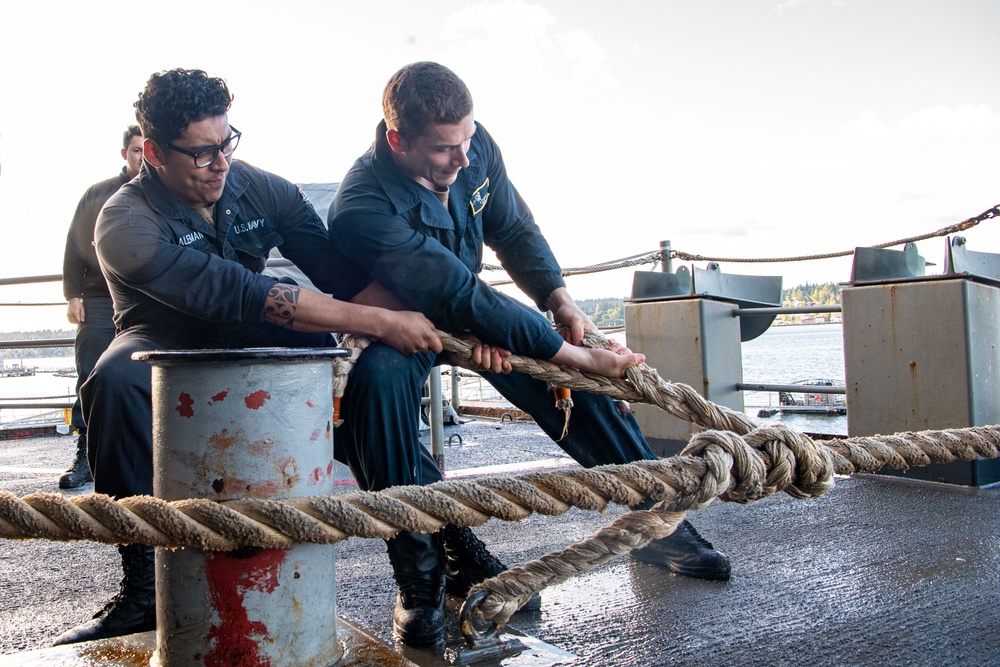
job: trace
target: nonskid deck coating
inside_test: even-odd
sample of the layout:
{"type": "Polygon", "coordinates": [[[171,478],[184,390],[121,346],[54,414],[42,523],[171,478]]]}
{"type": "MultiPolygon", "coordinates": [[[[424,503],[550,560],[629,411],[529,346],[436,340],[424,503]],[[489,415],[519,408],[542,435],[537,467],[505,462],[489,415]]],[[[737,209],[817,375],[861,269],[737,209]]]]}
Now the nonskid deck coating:
{"type": "MultiPolygon", "coordinates": [[[[959,488],[872,475],[837,479],[837,488],[818,500],[798,500],[782,495],[745,506],[717,502],[690,515],[700,532],[733,558],[733,578],[727,583],[695,581],[623,558],[543,592],[542,612],[515,616],[514,627],[577,656],[576,665],[720,665],[878,665],[1000,665],[1000,490],[959,488]]],[[[62,630],[86,619],[115,592],[120,573],[114,548],[96,543],[0,542],[0,655],[44,647],[62,630]]],[[[353,538],[338,545],[338,612],[387,642],[391,640],[390,618],[395,590],[382,542],[353,538]]],[[[566,546],[599,530],[624,510],[615,507],[604,516],[575,509],[560,517],[533,516],[517,525],[492,520],[476,532],[503,561],[514,565],[566,546]]],[[[450,470],[563,457],[561,451],[533,425],[477,420],[445,431],[462,433],[464,445],[446,448],[446,465],[450,470]]],[[[0,467],[56,469],[67,464],[75,439],[50,437],[0,443],[0,467]]],[[[33,491],[57,491],[50,473],[0,472],[0,488],[22,496],[33,491]]],[[[352,492],[351,485],[338,485],[337,492],[352,492]]]]}

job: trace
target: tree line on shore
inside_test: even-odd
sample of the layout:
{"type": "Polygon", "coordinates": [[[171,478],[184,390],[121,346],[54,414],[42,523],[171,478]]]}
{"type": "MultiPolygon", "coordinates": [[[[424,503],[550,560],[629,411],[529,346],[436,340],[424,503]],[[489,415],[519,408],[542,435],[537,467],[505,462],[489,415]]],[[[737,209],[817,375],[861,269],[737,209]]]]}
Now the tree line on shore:
{"type": "MultiPolygon", "coordinates": [[[[783,290],[782,306],[837,305],[841,304],[841,291],[838,283],[826,282],[824,283],[807,283],[783,290]]],[[[597,326],[603,328],[624,326],[624,299],[620,298],[581,299],[576,302],[580,307],[594,322],[597,326]]],[[[818,316],[790,315],[779,316],[779,321],[785,323],[796,323],[816,320],[833,321],[832,313],[818,316]]]]}
{"type": "MultiPolygon", "coordinates": [[[[30,347],[7,349],[0,350],[0,358],[15,359],[44,358],[71,356],[73,352],[71,345],[63,347],[54,347],[34,348],[30,347]]],[[[72,339],[75,335],[75,329],[52,330],[51,328],[33,331],[0,333],[0,340],[12,342],[17,341],[24,341],[28,342],[38,340],[63,339],[72,339]]]]}

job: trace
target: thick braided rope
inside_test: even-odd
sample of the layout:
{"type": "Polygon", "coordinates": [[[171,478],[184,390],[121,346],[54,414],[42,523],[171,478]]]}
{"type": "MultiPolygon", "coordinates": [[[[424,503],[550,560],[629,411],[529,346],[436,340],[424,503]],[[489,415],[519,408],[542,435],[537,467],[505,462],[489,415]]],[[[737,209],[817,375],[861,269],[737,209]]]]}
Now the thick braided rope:
{"type": "MultiPolygon", "coordinates": [[[[747,433],[756,426],[751,418],[743,413],[713,403],[700,396],[693,388],[684,384],[667,382],[644,362],[627,370],[626,378],[617,379],[590,374],[550,362],[512,354],[508,359],[513,369],[546,381],[550,387],[561,387],[592,392],[631,402],[649,403],[657,406],[674,416],[705,428],[747,433]]],[[[334,398],[342,396],[346,387],[348,373],[361,351],[371,343],[371,339],[354,336],[345,336],[340,346],[351,351],[351,358],[334,359],[334,398]]],[[[471,358],[474,343],[436,329],[445,349],[465,359],[471,358]]],[[[598,332],[586,331],[585,344],[592,347],[607,347],[607,341],[598,332]]]]}
{"type": "MultiPolygon", "coordinates": [[[[513,369],[546,381],[552,387],[562,387],[606,395],[622,400],[655,404],[674,416],[704,427],[746,433],[754,428],[754,422],[747,415],[706,400],[688,385],[667,382],[660,377],[655,370],[643,363],[628,369],[626,378],[618,379],[589,374],[579,370],[544,361],[518,355],[507,357],[513,369]]],[[[349,372],[358,356],[372,341],[368,338],[357,336],[344,336],[340,346],[351,351],[351,357],[334,359],[334,397],[343,396],[349,372]]],[[[445,349],[465,359],[471,358],[474,343],[436,329],[445,349]]],[[[592,347],[607,347],[607,340],[597,332],[586,331],[585,344],[592,347]]]]}
{"type": "Polygon", "coordinates": [[[390,537],[398,531],[435,532],[445,523],[477,527],[492,517],[517,522],[534,512],[557,516],[572,507],[602,512],[609,502],[632,507],[646,498],[671,501],[671,511],[695,510],[719,496],[723,501],[752,502],[781,490],[796,497],[816,497],[831,488],[832,473],[872,472],[886,466],[896,468],[1000,456],[1000,426],[971,427],[946,431],[929,431],[818,442],[781,425],[769,425],[741,437],[731,432],[707,431],[695,435],[680,457],[601,467],[479,478],[473,481],[445,480],[425,487],[395,487],[383,491],[275,501],[249,499],[219,503],[201,498],[169,502],[142,495],[116,500],[98,493],[68,498],[58,493],[34,493],[22,498],[0,491],[0,538],[17,539],[90,540],[113,544],[136,542],[154,546],[228,550],[241,546],[286,547],[295,542],[334,543],[351,537],[390,537]],[[719,448],[725,450],[725,459],[715,452],[719,448]]]}
{"type": "MultiPolygon", "coordinates": [[[[813,452],[805,455],[791,451],[784,464],[771,473],[745,441],[734,434],[710,431],[698,435],[689,448],[694,455],[586,469],[529,473],[515,477],[486,477],[471,481],[444,480],[424,487],[395,487],[377,493],[362,492],[341,496],[292,499],[281,501],[249,499],[220,503],[200,498],[168,502],[145,495],[116,500],[99,493],[69,498],[53,493],[34,493],[20,499],[8,492],[0,492],[0,538],[17,539],[89,540],[115,544],[134,542],[170,548],[191,547],[206,550],[230,550],[243,546],[281,548],[297,542],[334,543],[351,536],[389,538],[399,531],[435,532],[448,523],[477,527],[492,517],[516,522],[534,513],[558,515],[572,507],[601,512],[611,503],[632,507],[647,498],[669,502],[671,509],[683,511],[705,505],[717,496],[746,503],[778,490],[794,489],[797,495],[816,495],[825,491],[830,470],[815,472],[815,462],[822,458],[813,452]]],[[[770,427],[771,434],[762,433],[757,439],[764,444],[782,438],[797,447],[816,448],[810,440],[798,441],[794,432],[782,427],[770,427]]]]}
{"type": "Polygon", "coordinates": [[[695,435],[677,460],[688,458],[684,472],[691,473],[698,469],[692,461],[701,461],[706,467],[701,478],[691,476],[683,490],[675,486],[676,496],[666,496],[650,511],[631,512],[582,542],[504,572],[472,588],[470,592],[489,591],[479,608],[485,618],[503,626],[534,592],[561,582],[580,572],[588,571],[621,554],[673,533],[687,510],[703,507],[717,497],[725,501],[750,503],[782,490],[796,498],[817,497],[834,488],[833,472],[875,471],[884,464],[905,469],[908,464],[925,465],[931,461],[974,460],[977,455],[993,458],[1000,456],[1000,426],[898,434],[893,436],[839,440],[829,447],[783,426],[770,426],[753,431],[742,438],[731,432],[708,431],[695,435]]]}
{"type": "Polygon", "coordinates": [[[32,493],[20,499],[8,492],[0,492],[0,537],[10,539],[89,540],[113,544],[138,543],[169,548],[190,547],[206,550],[230,550],[243,546],[281,548],[299,542],[331,544],[351,537],[390,538],[401,530],[433,533],[448,523],[477,527],[493,517],[516,522],[534,513],[559,516],[571,507],[603,512],[609,502],[632,506],[647,498],[686,497],[699,487],[697,481],[708,467],[694,459],[681,458],[588,469],[530,473],[516,477],[486,477],[470,481],[445,480],[423,487],[394,487],[377,493],[360,492],[338,496],[272,500],[246,499],[221,503],[200,498],[169,502],[143,495],[116,500],[100,493],[69,498],[55,493],[32,493]],[[685,472],[693,464],[696,473],[685,472]]]}
{"type": "MultiPolygon", "coordinates": [[[[733,435],[748,435],[747,443],[765,453],[772,463],[763,486],[771,493],[780,488],[797,497],[812,497],[832,488],[832,468],[842,474],[880,469],[883,465],[904,469],[911,465],[927,465],[931,459],[939,462],[997,456],[997,432],[977,428],[961,434],[934,432],[888,436],[889,446],[883,437],[836,441],[821,450],[806,436],[779,426],[755,430],[755,423],[744,414],[707,401],[687,385],[666,382],[645,363],[629,369],[624,381],[594,376],[543,361],[514,356],[509,359],[513,368],[546,380],[550,385],[593,391],[624,400],[656,404],[672,415],[703,426],[733,433],[700,435],[693,439],[685,453],[701,452],[708,438],[726,438],[733,435]],[[786,478],[793,470],[800,484],[775,484],[775,479],[786,478]],[[938,443],[946,438],[951,448],[938,443]]],[[[502,625],[533,592],[599,565],[609,558],[671,533],[679,521],[671,510],[680,508],[660,506],[638,518],[625,518],[583,542],[483,582],[477,589],[491,592],[479,609],[485,616],[502,625]]],[[[471,355],[472,343],[438,331],[446,349],[468,359],[471,355]]],[[[759,491],[734,490],[720,493],[725,499],[746,502],[759,497],[759,491]]],[[[587,331],[584,343],[589,346],[607,348],[609,343],[598,333],[587,331]]],[[[742,451],[730,442],[732,453],[742,451]]]]}
{"type": "MultiPolygon", "coordinates": [[[[672,415],[706,428],[746,433],[756,426],[749,416],[706,400],[688,385],[667,382],[644,362],[627,370],[626,378],[617,379],[594,375],[546,361],[511,354],[507,359],[514,370],[524,372],[545,381],[552,387],[562,387],[606,395],[622,400],[656,405],[672,415]]],[[[467,359],[471,357],[473,343],[437,330],[446,349],[467,359]]],[[[585,342],[591,347],[607,346],[607,343],[599,333],[586,331],[585,342]]]]}
{"type": "Polygon", "coordinates": [[[695,435],[680,456],[667,461],[691,459],[705,465],[702,470],[692,463],[684,463],[683,474],[671,487],[673,494],[664,496],[652,510],[631,512],[582,542],[505,572],[474,587],[471,592],[483,590],[490,592],[480,606],[482,615],[499,625],[506,623],[516,610],[527,601],[532,592],[561,582],[578,573],[592,569],[616,556],[673,533],[688,511],[706,506],[717,497],[727,501],[750,503],[782,490],[798,498],[820,496],[833,488],[833,461],[828,452],[809,439],[783,426],[774,426],[754,432],[744,439],[731,432],[708,431],[695,435]]]}
{"type": "Polygon", "coordinates": [[[834,464],[841,457],[846,464],[845,471],[877,469],[883,460],[892,465],[918,464],[922,457],[941,462],[1000,454],[1000,427],[996,426],[842,440],[829,447],[781,425],[762,428],[741,437],[731,432],[707,431],[696,435],[680,457],[587,469],[529,473],[515,477],[486,477],[471,481],[446,480],[424,487],[397,487],[380,492],[275,501],[248,499],[223,503],[200,499],[167,502],[144,495],[117,500],[98,494],[67,498],[59,494],[37,493],[20,498],[0,491],[0,538],[15,539],[90,540],[113,544],[138,543],[171,548],[190,547],[206,550],[230,550],[243,546],[286,548],[297,542],[334,543],[351,537],[390,538],[399,531],[435,532],[447,523],[477,527],[492,517],[516,522],[534,513],[559,516],[571,507],[603,512],[609,503],[632,507],[648,497],[660,503],[651,511],[628,514],[588,540],[480,584],[492,593],[480,608],[487,618],[501,624],[533,591],[592,568],[617,554],[671,533],[686,511],[703,507],[717,497],[725,501],[752,502],[782,490],[798,498],[817,497],[832,488],[834,464]]]}
{"type": "MultiPolygon", "coordinates": [[[[640,401],[652,392],[666,393],[670,398],[648,400],[679,416],[692,413],[701,423],[715,419],[731,425],[731,429],[698,433],[679,458],[596,468],[479,479],[474,482],[443,481],[426,487],[398,487],[378,493],[361,493],[331,498],[308,498],[283,501],[243,500],[220,504],[202,499],[167,502],[148,497],[131,497],[118,502],[98,494],[67,499],[57,494],[34,493],[22,499],[0,492],[0,537],[14,539],[43,538],[59,540],[84,539],[113,543],[136,542],[155,546],[229,550],[242,546],[286,547],[296,542],[334,543],[350,536],[389,538],[399,531],[436,532],[446,523],[477,527],[493,516],[512,522],[534,513],[560,514],[572,506],[601,512],[611,502],[631,507],[648,497],[660,502],[652,511],[630,513],[586,541],[481,583],[480,587],[491,592],[480,611],[501,625],[533,591],[594,567],[619,554],[672,533],[687,511],[703,507],[717,497],[727,501],[751,502],[781,490],[797,497],[815,497],[833,488],[832,472],[872,471],[886,465],[896,467],[1000,455],[1000,427],[980,427],[839,440],[824,446],[784,426],[754,429],[751,419],[733,419],[737,413],[679,391],[675,396],[651,368],[631,375],[656,389],[616,391],[601,378],[593,379],[611,396],[640,401]]],[[[578,374],[536,361],[543,374],[563,373],[554,382],[574,388],[578,374]]],[[[447,349],[461,353],[463,341],[443,335],[447,349]]],[[[367,341],[359,339],[354,359],[367,341]]]]}

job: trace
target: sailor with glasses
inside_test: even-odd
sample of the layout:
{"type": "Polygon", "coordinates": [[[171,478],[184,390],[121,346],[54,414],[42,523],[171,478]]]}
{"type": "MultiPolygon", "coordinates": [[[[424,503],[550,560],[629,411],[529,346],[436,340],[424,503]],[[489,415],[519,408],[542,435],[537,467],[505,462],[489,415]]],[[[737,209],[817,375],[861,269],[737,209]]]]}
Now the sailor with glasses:
{"type": "MultiPolygon", "coordinates": [[[[242,135],[227,119],[232,97],[224,81],[197,70],[176,69],[152,75],[134,106],[143,137],[143,163],[139,175],[110,198],[98,217],[95,233],[97,255],[112,296],[118,333],[82,388],[81,397],[88,428],[88,456],[97,492],[120,498],[153,493],[151,371],[148,363],[132,360],[132,353],[143,350],[269,347],[322,347],[336,344],[330,332],[350,332],[375,337],[403,353],[442,351],[429,319],[415,312],[386,310],[346,302],[368,288],[368,278],[349,261],[331,261],[331,243],[321,220],[302,192],[291,182],[232,158],[242,135]],[[297,265],[329,297],[263,274],[266,258],[273,247],[297,265]]],[[[61,634],[55,644],[75,643],[155,629],[154,548],[135,544],[120,547],[124,575],[119,593],[88,622],[61,634]]]]}

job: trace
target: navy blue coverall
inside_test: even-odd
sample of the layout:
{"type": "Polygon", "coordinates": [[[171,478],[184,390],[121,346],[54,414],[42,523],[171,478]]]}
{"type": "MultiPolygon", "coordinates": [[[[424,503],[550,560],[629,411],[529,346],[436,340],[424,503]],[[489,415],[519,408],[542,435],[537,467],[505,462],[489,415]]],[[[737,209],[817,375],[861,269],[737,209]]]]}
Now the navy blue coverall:
{"type": "Polygon", "coordinates": [[[270,250],[275,247],[304,271],[319,289],[347,302],[370,281],[360,269],[347,260],[336,261],[324,224],[299,188],[288,181],[236,160],[232,162],[222,197],[214,206],[214,226],[173,198],[146,163],[137,178],[121,188],[106,204],[98,219],[95,236],[97,251],[115,306],[115,320],[119,333],[81,390],[88,429],[88,456],[95,479],[95,491],[118,497],[153,493],[151,378],[151,365],[130,359],[133,352],[143,350],[266,347],[323,347],[335,345],[332,335],[297,332],[262,321],[267,294],[278,279],[262,274],[270,250]]]}
{"type": "Polygon", "coordinates": [[[128,181],[127,168],[123,167],[120,173],[113,177],[92,185],[81,197],[68,231],[63,264],[63,292],[66,299],[81,298],[83,302],[85,319],[77,325],[74,347],[75,364],[78,378],[76,389],[77,396],[72,409],[72,427],[82,434],[87,433],[79,395],[81,387],[103,352],[107,349],[115,335],[112,300],[105,280],[101,272],[94,243],[94,233],[97,217],[104,203],[123,185],[128,181]]]}
{"type": "MultiPolygon", "coordinates": [[[[541,307],[553,290],[565,286],[558,264],[527,206],[509,181],[498,146],[478,122],[467,156],[469,162],[451,186],[447,210],[433,192],[405,176],[392,160],[384,122],[379,125],[374,146],[355,162],[338,189],[328,214],[328,228],[336,246],[411,309],[422,312],[440,328],[453,333],[470,332],[482,340],[522,355],[549,360],[564,342],[539,312],[528,308],[487,285],[479,276],[484,243],[492,248],[515,283],[541,307]]],[[[337,446],[342,448],[361,487],[376,490],[399,484],[430,484],[442,477],[419,437],[418,415],[421,390],[432,367],[446,360],[430,353],[405,356],[384,345],[375,343],[361,354],[352,371],[341,407],[345,422],[339,429],[337,446]]],[[[532,415],[541,428],[581,465],[592,466],[655,458],[630,411],[610,398],[579,391],[573,393],[574,407],[567,435],[560,439],[565,418],[544,382],[514,371],[508,375],[483,373],[484,377],[514,405],[532,415]]]]}

